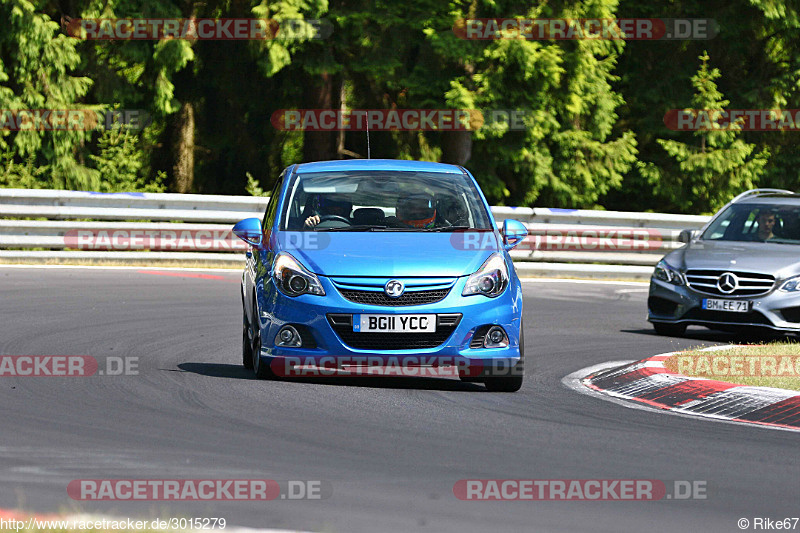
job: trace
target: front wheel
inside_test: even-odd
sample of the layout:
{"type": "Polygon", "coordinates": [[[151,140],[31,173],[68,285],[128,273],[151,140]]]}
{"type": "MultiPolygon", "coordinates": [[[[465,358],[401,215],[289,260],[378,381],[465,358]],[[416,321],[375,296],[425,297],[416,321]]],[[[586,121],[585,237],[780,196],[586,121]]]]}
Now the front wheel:
{"type": "Polygon", "coordinates": [[[685,333],[687,326],[686,324],[670,324],[666,323],[652,322],[653,326],[657,334],[664,336],[681,336],[685,333]]]}
{"type": "Polygon", "coordinates": [[[253,336],[252,348],[253,358],[253,370],[257,379],[273,379],[275,376],[269,364],[265,364],[261,357],[261,348],[262,342],[261,337],[260,328],[256,327],[253,336]]]}
{"type": "Polygon", "coordinates": [[[253,359],[252,340],[250,334],[250,327],[247,319],[246,312],[243,312],[243,328],[242,351],[242,363],[245,369],[252,370],[253,368],[253,359]]]}

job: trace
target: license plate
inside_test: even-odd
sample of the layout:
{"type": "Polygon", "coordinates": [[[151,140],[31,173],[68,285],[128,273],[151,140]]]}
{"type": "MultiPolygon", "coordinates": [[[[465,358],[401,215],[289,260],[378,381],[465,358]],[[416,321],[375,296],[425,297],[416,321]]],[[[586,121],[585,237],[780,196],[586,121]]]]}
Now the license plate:
{"type": "Polygon", "coordinates": [[[387,315],[365,314],[355,314],[353,317],[353,331],[356,332],[419,333],[432,333],[436,331],[436,314],[418,315],[387,315]]]}
{"type": "Polygon", "coordinates": [[[703,309],[718,311],[746,313],[750,311],[750,301],[734,300],[712,299],[703,299],[702,306],[703,309]]]}

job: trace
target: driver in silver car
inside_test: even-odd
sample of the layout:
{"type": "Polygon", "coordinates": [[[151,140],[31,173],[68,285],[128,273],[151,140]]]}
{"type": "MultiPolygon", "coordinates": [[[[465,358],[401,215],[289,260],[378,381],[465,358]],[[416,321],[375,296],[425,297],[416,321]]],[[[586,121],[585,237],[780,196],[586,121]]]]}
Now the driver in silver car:
{"type": "Polygon", "coordinates": [[[763,211],[758,215],[757,222],[757,231],[753,236],[752,240],[757,241],[766,241],[774,237],[773,230],[776,223],[776,214],[772,211],[763,211]]]}

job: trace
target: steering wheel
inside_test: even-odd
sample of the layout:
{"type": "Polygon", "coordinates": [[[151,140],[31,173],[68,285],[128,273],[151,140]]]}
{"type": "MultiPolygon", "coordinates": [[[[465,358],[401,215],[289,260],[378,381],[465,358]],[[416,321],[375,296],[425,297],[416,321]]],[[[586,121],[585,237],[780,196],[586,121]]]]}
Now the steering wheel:
{"type": "Polygon", "coordinates": [[[320,217],[320,221],[317,225],[317,227],[321,227],[323,223],[332,221],[341,222],[348,226],[352,226],[352,222],[346,218],[342,216],[334,215],[325,215],[320,217]]]}

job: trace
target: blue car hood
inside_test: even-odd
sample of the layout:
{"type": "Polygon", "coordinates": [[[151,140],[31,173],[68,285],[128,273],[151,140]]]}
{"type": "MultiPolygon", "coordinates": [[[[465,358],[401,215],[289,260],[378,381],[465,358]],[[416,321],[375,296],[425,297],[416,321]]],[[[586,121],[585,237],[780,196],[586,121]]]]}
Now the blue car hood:
{"type": "Polygon", "coordinates": [[[315,274],[327,276],[390,277],[456,277],[473,274],[491,254],[501,249],[494,233],[484,234],[479,246],[464,250],[463,234],[452,233],[390,232],[319,232],[319,249],[285,248],[315,274]]]}

